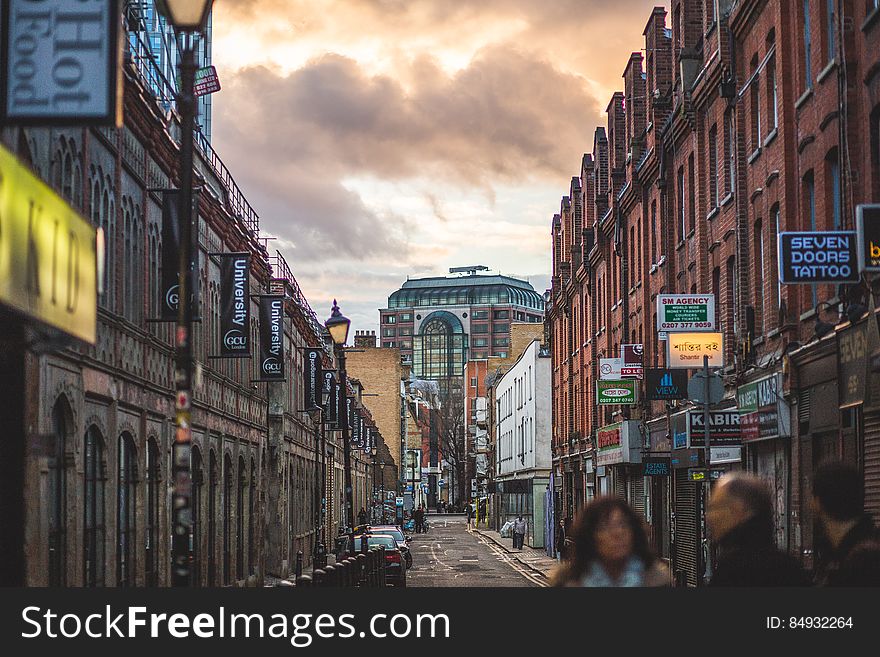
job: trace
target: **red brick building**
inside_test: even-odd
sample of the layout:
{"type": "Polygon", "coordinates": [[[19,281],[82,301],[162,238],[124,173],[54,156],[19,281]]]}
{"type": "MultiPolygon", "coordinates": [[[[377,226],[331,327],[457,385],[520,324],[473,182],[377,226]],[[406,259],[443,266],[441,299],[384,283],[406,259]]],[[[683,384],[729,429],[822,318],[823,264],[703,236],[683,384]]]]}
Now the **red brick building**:
{"type": "Polygon", "coordinates": [[[780,285],[775,236],[782,231],[854,230],[856,205],[880,201],[880,11],[877,2],[672,0],[668,28],[665,8],[655,6],[645,27],[645,56],[633,51],[623,69],[623,91],[612,94],[607,110],[607,125],[596,129],[594,142],[552,222],[553,274],[547,318],[553,353],[554,487],[559,517],[571,516],[594,491],[620,493],[649,520],[655,548],[672,562],[679,583],[699,584],[704,566],[699,487],[687,481],[685,468],[666,478],[641,476],[640,458],[601,466],[595,460],[595,431],[625,419],[638,421],[643,438],[641,455],[670,456],[675,436],[684,432],[688,402],[642,402],[633,406],[596,406],[597,359],[619,355],[621,343],[642,343],[646,367],[665,366],[665,346],[656,333],[656,297],[662,293],[714,293],[718,331],[723,332],[725,397],[715,408],[739,408],[744,427],[742,448],[719,467],[755,471],[771,482],[776,502],[776,538],[782,548],[809,555],[813,545],[813,525],[807,502],[812,470],[825,458],[840,458],[856,464],[865,474],[867,508],[880,514],[880,408],[880,396],[867,393],[876,384],[865,353],[841,363],[839,342],[878,331],[866,316],[872,279],[853,285],[780,285]],[[771,400],[750,406],[757,389],[772,392],[771,400]],[[836,378],[843,367],[853,386],[843,391],[836,378]]]}

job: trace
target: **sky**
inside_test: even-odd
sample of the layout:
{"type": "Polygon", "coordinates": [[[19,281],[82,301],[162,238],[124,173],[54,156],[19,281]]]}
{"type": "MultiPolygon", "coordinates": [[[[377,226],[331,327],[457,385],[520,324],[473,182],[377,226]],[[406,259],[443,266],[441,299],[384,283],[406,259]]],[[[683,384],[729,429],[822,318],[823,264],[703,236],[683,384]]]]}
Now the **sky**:
{"type": "Polygon", "coordinates": [[[643,0],[255,0],[215,0],[213,14],[213,60],[223,89],[213,96],[213,144],[260,217],[262,235],[274,237],[268,249],[281,251],[321,321],[328,316],[334,297],[352,322],[352,330],[378,330],[378,311],[407,278],[446,274],[451,266],[486,265],[496,272],[528,279],[540,294],[549,286],[551,265],[550,225],[598,125],[606,124],[604,111],[614,91],[622,88],[622,74],[631,52],[644,48],[643,30],[654,4],[643,0]]]}

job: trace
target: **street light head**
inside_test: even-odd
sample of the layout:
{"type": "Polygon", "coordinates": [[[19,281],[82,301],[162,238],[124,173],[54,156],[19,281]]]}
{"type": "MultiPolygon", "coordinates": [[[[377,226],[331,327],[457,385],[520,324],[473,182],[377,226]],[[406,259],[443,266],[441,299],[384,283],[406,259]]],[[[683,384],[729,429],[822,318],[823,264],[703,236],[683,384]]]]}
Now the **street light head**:
{"type": "Polygon", "coordinates": [[[346,344],[351,321],[342,314],[335,299],[334,300],[331,315],[325,322],[325,326],[330,334],[333,341],[337,346],[342,346],[346,344]]]}
{"type": "Polygon", "coordinates": [[[213,0],[157,0],[157,7],[176,30],[184,32],[200,32],[204,30],[213,0]]]}

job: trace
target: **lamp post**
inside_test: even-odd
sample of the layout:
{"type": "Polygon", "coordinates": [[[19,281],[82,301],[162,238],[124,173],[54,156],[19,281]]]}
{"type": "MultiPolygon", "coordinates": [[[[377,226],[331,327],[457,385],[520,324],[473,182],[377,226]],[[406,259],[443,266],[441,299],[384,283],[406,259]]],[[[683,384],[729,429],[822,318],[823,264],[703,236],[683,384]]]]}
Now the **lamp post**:
{"type": "MultiPolygon", "coordinates": [[[[346,342],[350,326],[350,320],[342,315],[335,299],[334,300],[331,316],[324,323],[331,336],[338,361],[339,379],[343,400],[347,395],[347,378],[344,346],[346,342]]],[[[341,417],[340,424],[342,431],[344,467],[345,505],[345,526],[349,535],[349,544],[353,550],[354,542],[354,521],[350,438],[347,417],[341,417]]]]}
{"type": "Polygon", "coordinates": [[[197,35],[203,31],[213,0],[159,0],[158,7],[172,25],[180,40],[181,50],[180,70],[181,88],[177,103],[181,119],[180,178],[178,198],[178,213],[180,246],[178,274],[178,310],[175,337],[175,436],[172,459],[172,471],[174,491],[172,508],[173,518],[171,584],[176,587],[189,586],[191,582],[191,557],[190,535],[192,527],[191,510],[191,412],[193,369],[191,329],[192,321],[191,286],[192,250],[192,200],[193,134],[197,110],[194,93],[196,66],[194,44],[197,35]]]}
{"type": "Polygon", "coordinates": [[[381,461],[379,464],[380,470],[381,482],[380,486],[381,494],[380,500],[382,517],[382,523],[386,525],[385,500],[385,481],[384,476],[385,462],[381,461]]]}

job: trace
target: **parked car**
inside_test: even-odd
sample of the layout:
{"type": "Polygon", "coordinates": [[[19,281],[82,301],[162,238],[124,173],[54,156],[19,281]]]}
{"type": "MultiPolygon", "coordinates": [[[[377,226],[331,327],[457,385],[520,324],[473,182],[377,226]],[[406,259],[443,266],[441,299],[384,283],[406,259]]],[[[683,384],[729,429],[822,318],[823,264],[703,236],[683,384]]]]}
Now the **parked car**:
{"type": "Polygon", "coordinates": [[[404,534],[400,528],[394,525],[374,525],[370,527],[371,533],[384,534],[393,536],[397,542],[397,545],[404,557],[407,568],[412,568],[413,563],[412,556],[409,544],[411,537],[404,534]]]}
{"type": "MultiPolygon", "coordinates": [[[[406,587],[406,573],[407,567],[401,551],[397,546],[397,542],[393,535],[381,534],[371,534],[366,534],[368,549],[378,545],[385,548],[386,572],[386,582],[392,586],[406,587]]],[[[361,541],[364,534],[354,537],[354,550],[345,536],[346,549],[343,557],[353,554],[357,554],[361,549],[362,545],[361,541]]]]}

